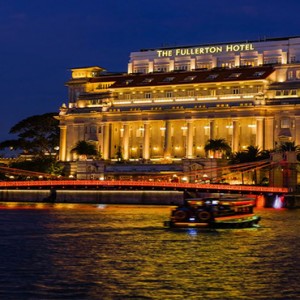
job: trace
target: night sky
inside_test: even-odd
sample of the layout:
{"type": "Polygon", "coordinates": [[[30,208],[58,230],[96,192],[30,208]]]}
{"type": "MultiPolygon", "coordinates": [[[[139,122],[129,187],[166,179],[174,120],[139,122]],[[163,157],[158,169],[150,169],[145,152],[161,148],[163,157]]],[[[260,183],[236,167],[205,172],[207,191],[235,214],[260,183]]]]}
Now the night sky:
{"type": "Polygon", "coordinates": [[[126,71],[130,52],[137,51],[143,48],[158,48],[164,46],[183,46],[210,43],[256,40],[262,38],[294,36],[300,35],[300,0],[191,0],[187,1],[173,0],[85,0],[0,0],[0,65],[1,69],[0,78],[1,99],[0,142],[14,136],[7,134],[13,125],[25,118],[38,114],[57,111],[62,103],[67,103],[67,90],[64,84],[70,77],[70,68],[97,65],[111,71],[126,71]]]}

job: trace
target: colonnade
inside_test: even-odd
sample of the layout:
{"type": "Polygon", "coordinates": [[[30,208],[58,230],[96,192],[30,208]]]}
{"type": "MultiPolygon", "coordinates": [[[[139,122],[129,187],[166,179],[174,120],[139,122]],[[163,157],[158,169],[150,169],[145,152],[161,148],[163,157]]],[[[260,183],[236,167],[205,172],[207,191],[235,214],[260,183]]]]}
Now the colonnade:
{"type": "MultiPolygon", "coordinates": [[[[274,125],[274,117],[256,117],[256,123],[252,125],[255,133],[255,145],[262,149],[274,149],[274,133],[276,133],[276,129],[274,125]]],[[[229,140],[217,133],[217,127],[218,121],[223,119],[215,119],[207,120],[209,125],[208,134],[205,138],[201,137],[203,146],[208,139],[217,139],[224,138],[232,148],[232,152],[241,151],[241,137],[240,128],[242,119],[236,118],[232,118],[230,128],[231,132],[229,140]]],[[[64,161],[71,160],[70,147],[73,147],[81,139],[90,140],[83,134],[79,134],[84,129],[73,125],[61,125],[60,128],[61,133],[60,138],[60,160],[64,161]]],[[[112,149],[113,145],[112,140],[112,126],[113,122],[102,122],[99,126],[100,128],[97,142],[101,151],[103,159],[109,159],[114,158],[112,149]]],[[[195,158],[195,149],[196,139],[194,130],[198,119],[181,120],[185,124],[184,128],[185,132],[184,141],[184,153],[181,152],[181,156],[190,159],[195,158]]],[[[174,154],[174,146],[171,139],[176,135],[182,134],[182,132],[172,132],[173,123],[180,120],[164,120],[164,126],[159,129],[164,131],[162,145],[163,149],[160,157],[171,158],[174,154]]],[[[151,120],[144,120],[141,129],[143,133],[141,137],[141,157],[148,161],[151,157],[151,145],[153,145],[153,140],[159,138],[151,133],[151,120]]],[[[127,160],[131,158],[130,149],[135,145],[131,145],[130,133],[130,127],[133,122],[122,122],[122,124],[119,123],[120,131],[122,134],[119,141],[122,151],[123,158],[127,160]]],[[[300,118],[297,118],[296,125],[300,127],[300,118]]]]}

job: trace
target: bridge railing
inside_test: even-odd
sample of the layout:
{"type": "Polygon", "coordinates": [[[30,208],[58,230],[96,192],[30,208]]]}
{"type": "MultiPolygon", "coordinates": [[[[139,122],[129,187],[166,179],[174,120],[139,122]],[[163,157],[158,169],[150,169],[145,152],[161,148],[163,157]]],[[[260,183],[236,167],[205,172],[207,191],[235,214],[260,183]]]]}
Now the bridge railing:
{"type": "Polygon", "coordinates": [[[244,192],[279,193],[285,193],[289,192],[288,188],[280,187],[258,186],[234,185],[212,184],[186,183],[177,183],[164,181],[160,182],[156,181],[138,181],[116,180],[105,181],[97,180],[40,180],[36,181],[4,181],[0,182],[0,188],[23,188],[21,187],[34,188],[38,187],[40,188],[45,187],[49,187],[53,188],[58,187],[75,187],[84,186],[89,187],[93,186],[100,187],[135,187],[156,188],[160,188],[187,189],[217,190],[238,191],[244,192]]]}

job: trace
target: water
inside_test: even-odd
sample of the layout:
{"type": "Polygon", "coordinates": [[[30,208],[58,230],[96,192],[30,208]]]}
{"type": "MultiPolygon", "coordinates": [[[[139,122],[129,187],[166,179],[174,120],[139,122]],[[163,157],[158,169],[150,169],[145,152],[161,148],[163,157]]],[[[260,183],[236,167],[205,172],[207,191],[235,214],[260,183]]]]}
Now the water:
{"type": "Polygon", "coordinates": [[[162,227],[162,222],[168,218],[171,207],[149,206],[113,206],[44,204],[40,205],[19,204],[3,205],[0,211],[0,299],[160,299],[233,299],[300,299],[300,240],[299,236],[300,220],[300,210],[283,210],[265,209],[256,211],[262,216],[261,227],[252,229],[218,230],[169,230],[162,227]]]}

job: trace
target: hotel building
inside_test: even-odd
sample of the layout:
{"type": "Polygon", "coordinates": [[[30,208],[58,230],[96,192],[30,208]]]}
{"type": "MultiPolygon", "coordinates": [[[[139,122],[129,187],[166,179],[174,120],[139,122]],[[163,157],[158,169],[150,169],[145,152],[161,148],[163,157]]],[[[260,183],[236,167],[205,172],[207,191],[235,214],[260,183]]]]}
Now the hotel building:
{"type": "Polygon", "coordinates": [[[61,133],[60,138],[60,152],[59,157],[61,161],[75,161],[77,156],[71,150],[78,141],[84,140],[94,143],[105,161],[115,159],[121,151],[124,160],[135,160],[167,162],[183,159],[197,160],[205,157],[204,146],[209,139],[225,139],[234,151],[240,151],[251,145],[258,146],[262,150],[274,149],[280,141],[292,141],[300,145],[300,36],[251,41],[168,48],[146,49],[131,53],[127,73],[119,74],[112,74],[97,66],[77,68],[71,69],[72,77],[66,84],[68,88],[68,103],[61,106],[59,116],[61,133]]]}

